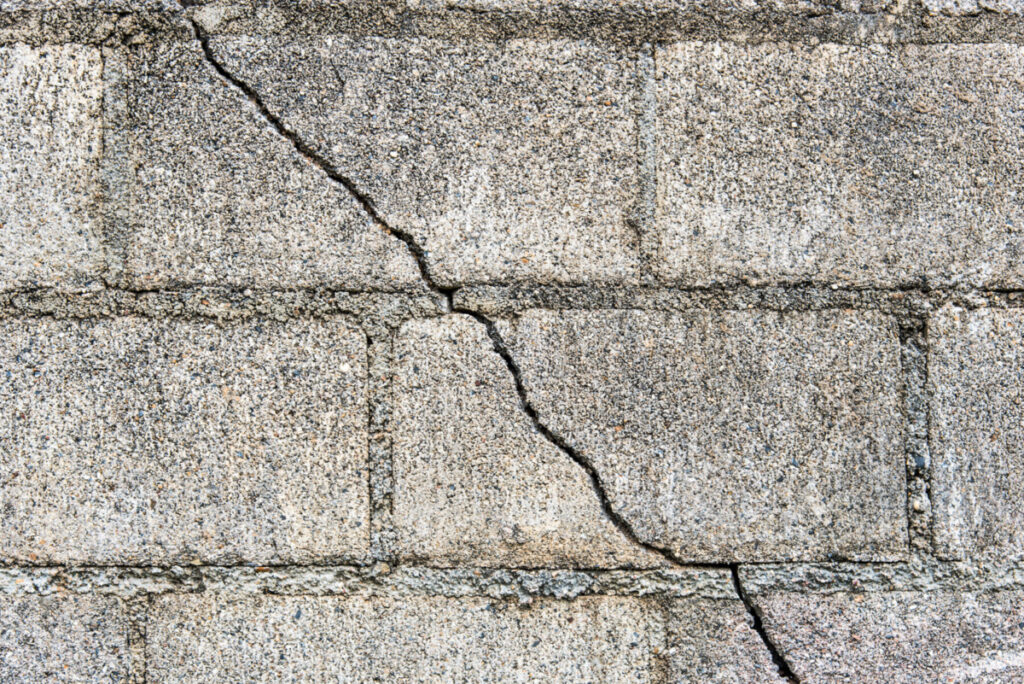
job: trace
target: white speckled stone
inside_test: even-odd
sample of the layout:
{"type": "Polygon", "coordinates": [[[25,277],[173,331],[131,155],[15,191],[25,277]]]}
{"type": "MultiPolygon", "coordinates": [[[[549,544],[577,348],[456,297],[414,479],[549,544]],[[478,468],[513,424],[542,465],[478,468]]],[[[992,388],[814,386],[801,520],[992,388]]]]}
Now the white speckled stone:
{"type": "Polygon", "coordinates": [[[590,567],[662,565],[663,560],[631,543],[603,514],[597,495],[585,471],[540,434],[523,411],[509,371],[494,349],[484,326],[466,315],[408,322],[400,332],[396,346],[394,445],[394,517],[402,557],[446,566],[455,564],[551,567],[577,566],[590,567]]]}
{"type": "Polygon", "coordinates": [[[235,599],[214,595],[164,596],[154,600],[147,637],[147,676],[151,683],[196,681],[213,682],[349,681],[422,682],[655,682],[655,651],[664,641],[659,606],[628,598],[604,597],[583,598],[572,601],[539,601],[528,607],[483,599],[410,598],[399,600],[332,597],[287,597],[257,596],[235,599]]]}
{"type": "Polygon", "coordinates": [[[322,562],[363,559],[368,550],[366,337],[343,321],[251,322],[222,328],[211,322],[121,318],[95,321],[6,319],[0,323],[0,385],[5,407],[0,414],[0,558],[1,562],[119,564],[322,562]]]}
{"type": "Polygon", "coordinates": [[[395,290],[422,287],[418,269],[406,246],[374,223],[351,194],[296,151],[290,142],[274,131],[247,97],[220,77],[205,60],[197,42],[150,45],[125,55],[128,123],[123,127],[131,139],[127,153],[135,175],[120,182],[129,184],[128,223],[124,241],[126,278],[132,286],[144,288],[201,285],[278,288],[313,287],[395,290]]]}
{"type": "Polygon", "coordinates": [[[894,319],[876,313],[835,311],[782,313],[764,311],[671,313],[632,311],[531,311],[500,326],[521,372],[526,391],[542,422],[591,462],[602,479],[613,507],[643,540],[670,550],[684,561],[713,562],[849,559],[894,560],[906,555],[905,471],[900,403],[899,344],[894,319]]]}
{"type": "Polygon", "coordinates": [[[97,283],[105,265],[98,209],[102,87],[100,50],[76,45],[34,48],[18,44],[0,47],[0,197],[0,291],[36,287],[80,289],[97,283]]]}
{"type": "Polygon", "coordinates": [[[113,597],[65,595],[50,596],[0,596],[0,682],[53,682],[70,683],[127,681],[128,672],[127,637],[128,626],[121,603],[113,597]]]}
{"type": "Polygon", "coordinates": [[[671,681],[676,684],[702,684],[706,683],[741,684],[783,683],[770,654],[752,625],[752,620],[741,600],[691,599],[673,602],[669,605],[667,626],[671,681]]]}
{"type": "Polygon", "coordinates": [[[890,682],[894,684],[916,684],[920,682],[1014,684],[1024,679],[1024,596],[1021,592],[967,593],[934,592],[887,592],[827,595],[780,592],[756,598],[767,631],[801,682],[890,682]]]}
{"type": "Polygon", "coordinates": [[[254,88],[285,123],[365,192],[388,223],[417,237],[436,281],[444,286],[493,282],[618,283],[634,279],[638,258],[636,232],[627,225],[636,201],[638,166],[636,150],[638,91],[635,52],[581,41],[512,40],[501,44],[473,41],[335,36],[313,39],[219,36],[211,41],[218,60],[254,88]]]}
{"type": "Polygon", "coordinates": [[[1020,310],[967,310],[947,306],[929,320],[930,435],[932,452],[931,488],[934,517],[936,551],[947,558],[982,556],[1000,559],[1024,559],[1024,360],[1024,313],[1020,310]]]}
{"type": "Polygon", "coordinates": [[[757,284],[816,282],[851,286],[888,287],[927,283],[1019,287],[1024,285],[1024,169],[1019,158],[1024,142],[1024,46],[1006,44],[881,46],[711,43],[689,42],[664,47],[657,52],[658,132],[658,230],[661,248],[654,265],[663,281],[688,285],[746,282],[757,284]]]}

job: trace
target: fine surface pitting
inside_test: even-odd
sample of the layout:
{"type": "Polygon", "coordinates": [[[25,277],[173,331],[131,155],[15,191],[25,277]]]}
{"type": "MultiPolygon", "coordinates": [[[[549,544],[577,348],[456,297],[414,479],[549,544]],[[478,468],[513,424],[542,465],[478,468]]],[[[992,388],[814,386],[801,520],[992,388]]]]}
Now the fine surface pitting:
{"type": "Polygon", "coordinates": [[[99,3],[23,0],[2,3],[0,180],[9,200],[0,211],[0,681],[643,681],[647,682],[1014,681],[1024,677],[1020,499],[1022,173],[1018,157],[1024,96],[1019,3],[683,3],[672,0],[410,0],[259,5],[122,0],[99,3]]]}

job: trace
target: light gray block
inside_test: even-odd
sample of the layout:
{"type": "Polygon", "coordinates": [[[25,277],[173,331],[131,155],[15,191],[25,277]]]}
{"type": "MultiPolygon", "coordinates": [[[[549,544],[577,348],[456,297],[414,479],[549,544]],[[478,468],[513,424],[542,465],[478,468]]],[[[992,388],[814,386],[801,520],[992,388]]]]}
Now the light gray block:
{"type": "Polygon", "coordinates": [[[221,328],[211,322],[121,318],[96,322],[43,319],[0,321],[0,372],[5,408],[0,414],[0,516],[0,558],[3,562],[119,564],[322,562],[363,559],[368,550],[366,336],[340,320],[277,322],[257,321],[221,328]]]}
{"type": "Polygon", "coordinates": [[[400,600],[332,597],[289,597],[253,596],[238,600],[209,594],[166,596],[154,599],[147,636],[147,673],[150,683],[193,681],[216,682],[342,681],[465,682],[487,681],[546,682],[654,682],[654,653],[663,642],[660,608],[636,599],[611,597],[581,598],[571,602],[539,601],[525,609],[513,603],[472,598],[458,599],[412,597],[400,600]]]}
{"type": "Polygon", "coordinates": [[[1011,684],[1024,679],[1024,595],[1020,592],[981,593],[913,592],[891,592],[819,595],[778,592],[757,599],[756,603],[763,612],[765,629],[802,682],[890,682],[897,684],[936,682],[1011,684]]]}
{"type": "Polygon", "coordinates": [[[710,43],[690,42],[668,46],[657,51],[658,125],[658,233],[661,245],[655,267],[663,281],[691,285],[722,283],[835,283],[847,286],[889,287],[920,284],[1020,287],[1024,282],[1024,170],[1019,157],[1024,141],[1024,46],[1003,44],[880,46],[710,43]]]}
{"type": "Polygon", "coordinates": [[[35,48],[17,44],[0,47],[0,197],[0,291],[46,287],[74,290],[97,284],[103,270],[104,258],[98,207],[98,181],[101,140],[102,65],[98,49],[72,45],[35,48]]]}
{"type": "Polygon", "coordinates": [[[110,682],[127,681],[128,673],[127,634],[128,627],[123,608],[117,599],[111,597],[64,595],[47,596],[0,596],[0,682],[110,682]]]}
{"type": "Polygon", "coordinates": [[[499,45],[479,41],[449,42],[427,39],[332,36],[314,39],[220,36],[211,41],[216,56],[232,72],[251,85],[290,128],[333,163],[366,193],[390,225],[414,235],[423,247],[434,278],[442,285],[521,281],[535,283],[619,283],[633,278],[637,263],[637,233],[627,225],[636,197],[638,162],[636,153],[638,90],[635,53],[588,42],[512,40],[499,45]]]}
{"type": "Polygon", "coordinates": [[[613,506],[641,539],[668,549],[685,561],[712,562],[849,559],[890,560],[904,556],[906,547],[905,484],[897,329],[893,319],[873,312],[739,312],[531,311],[500,326],[521,371],[527,395],[545,425],[575,448],[598,471],[613,506]]]}
{"type": "Polygon", "coordinates": [[[132,188],[127,201],[127,229],[121,239],[124,244],[126,276],[131,286],[147,288],[199,285],[272,288],[316,287],[393,290],[421,287],[419,272],[405,245],[375,224],[345,188],[328,178],[270,126],[244,94],[229,84],[207,63],[197,42],[150,45],[123,55],[129,123],[123,128],[131,138],[127,153],[135,174],[122,180],[132,188]]]}
{"type": "Polygon", "coordinates": [[[931,490],[934,516],[934,537],[938,554],[948,558],[984,556],[1005,560],[1024,559],[1024,403],[1024,313],[1019,310],[968,310],[947,306],[929,320],[930,435],[932,460],[931,490]]]}
{"type": "Polygon", "coordinates": [[[923,0],[923,5],[929,13],[956,16],[976,15],[983,13],[995,13],[1009,15],[1024,15],[1024,1],[1020,0],[923,0]]]}
{"type": "Polygon", "coordinates": [[[511,374],[494,349],[484,326],[468,316],[459,315],[405,323],[397,339],[394,424],[394,518],[402,557],[441,565],[563,567],[652,566],[664,561],[630,542],[605,516],[587,473],[536,430],[520,405],[511,374]]]}
{"type": "Polygon", "coordinates": [[[689,599],[670,603],[666,625],[670,663],[670,681],[676,684],[702,684],[711,682],[726,684],[762,684],[766,682],[783,682],[768,650],[753,627],[751,618],[741,600],[689,599]]]}

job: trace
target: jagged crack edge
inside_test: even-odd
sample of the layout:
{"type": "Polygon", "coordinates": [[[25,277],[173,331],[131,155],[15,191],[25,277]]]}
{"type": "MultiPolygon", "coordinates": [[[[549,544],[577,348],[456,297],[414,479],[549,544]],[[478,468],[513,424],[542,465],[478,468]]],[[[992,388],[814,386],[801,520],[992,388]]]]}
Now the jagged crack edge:
{"type": "Polygon", "coordinates": [[[746,609],[752,620],[752,627],[759,636],[767,649],[781,677],[792,684],[800,684],[800,681],[776,645],[769,636],[764,627],[761,614],[743,587],[739,573],[739,564],[730,564],[730,569],[733,585],[735,590],[746,609]]]}
{"type": "Polygon", "coordinates": [[[342,186],[360,205],[364,211],[376,225],[405,244],[416,263],[422,279],[429,289],[443,295],[450,304],[453,289],[443,288],[436,283],[429,269],[425,251],[411,234],[391,226],[384,220],[369,197],[359,189],[353,180],[343,174],[297,134],[286,126],[279,116],[273,113],[254,88],[230,72],[214,55],[208,37],[194,18],[191,25],[206,60],[219,76],[244,95],[257,109],[263,118],[284,138],[289,141],[297,152],[321,170],[329,179],[342,186]]]}
{"type": "Polygon", "coordinates": [[[538,414],[528,399],[519,368],[500,335],[493,321],[479,312],[466,309],[455,309],[453,305],[454,288],[441,287],[434,279],[427,263],[425,251],[411,234],[388,225],[379,214],[370,198],[358,188],[352,180],[343,174],[284,124],[280,117],[274,114],[255,90],[233,74],[215,58],[207,36],[195,20],[191,20],[195,36],[203,51],[206,60],[221,77],[244,95],[255,106],[262,116],[278,133],[292,144],[296,151],[315,165],[331,180],[343,186],[378,226],[404,243],[416,262],[422,278],[428,289],[445,297],[449,310],[469,315],[484,326],[496,352],[503,361],[512,377],[522,408],[539,433],[586,472],[605,515],[630,542],[663,558],[673,565],[680,566],[690,565],[675,556],[671,551],[640,539],[630,525],[613,507],[598,473],[594,466],[569,444],[540,421],[538,414]]]}
{"type": "Polygon", "coordinates": [[[629,541],[637,546],[660,556],[673,565],[683,567],[691,565],[678,558],[669,550],[640,539],[630,524],[614,509],[600,476],[593,464],[583,456],[563,438],[554,432],[540,420],[538,413],[528,398],[520,369],[493,321],[482,313],[456,307],[453,311],[471,316],[484,326],[491,341],[494,350],[504,362],[513,380],[521,408],[541,435],[580,467],[588,476],[604,514],[629,541]]]}

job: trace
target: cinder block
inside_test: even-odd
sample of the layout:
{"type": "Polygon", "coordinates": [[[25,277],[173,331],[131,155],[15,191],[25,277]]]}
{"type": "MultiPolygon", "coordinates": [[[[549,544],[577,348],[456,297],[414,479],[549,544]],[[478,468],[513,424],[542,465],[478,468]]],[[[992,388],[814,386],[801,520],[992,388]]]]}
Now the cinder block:
{"type": "Polygon", "coordinates": [[[406,246],[374,223],[347,190],[295,150],[291,142],[277,133],[245,95],[213,70],[196,41],[151,45],[122,54],[126,99],[129,167],[136,170],[122,181],[132,189],[127,194],[127,229],[121,237],[125,256],[125,276],[133,287],[147,288],[201,285],[271,288],[316,287],[391,290],[421,287],[419,271],[406,246]]]}
{"type": "Polygon", "coordinates": [[[949,559],[983,555],[1003,560],[1024,559],[1024,404],[1024,312],[1017,310],[968,310],[947,306],[929,320],[930,435],[932,460],[931,489],[934,517],[936,552],[949,559]]]}
{"type": "Polygon", "coordinates": [[[658,272],[665,281],[693,286],[720,283],[835,283],[848,286],[891,287],[916,284],[1020,287],[1024,282],[1024,170],[1019,153],[1024,144],[1024,46],[1003,44],[880,46],[710,43],[690,42],[665,47],[657,52],[658,122],[658,272]]]}
{"type": "Polygon", "coordinates": [[[609,597],[582,598],[572,601],[537,601],[527,608],[489,599],[294,597],[254,596],[237,599],[212,595],[179,595],[154,598],[147,635],[147,674],[149,682],[194,681],[214,682],[343,681],[470,681],[653,682],[656,651],[663,642],[660,608],[637,599],[609,597]]]}
{"type": "Polygon", "coordinates": [[[903,684],[923,682],[1016,682],[1024,679],[1024,659],[1020,647],[1024,640],[1024,593],[1011,591],[987,594],[967,592],[888,592],[826,595],[777,592],[755,600],[762,612],[765,628],[800,681],[881,681],[903,684]]]}
{"type": "Polygon", "coordinates": [[[212,50],[228,69],[251,85],[292,130],[349,176],[368,196],[388,223],[415,236],[423,247],[434,278],[444,286],[478,283],[621,283],[634,277],[637,263],[637,235],[628,224],[637,194],[638,161],[636,152],[638,91],[635,51],[579,41],[448,42],[430,39],[333,36],[313,39],[214,36],[212,50]]]}
{"type": "Polygon", "coordinates": [[[121,682],[128,680],[127,623],[123,608],[116,598],[91,595],[82,596],[64,594],[49,596],[0,596],[0,682],[121,682]]]}
{"type": "Polygon", "coordinates": [[[639,538],[666,548],[687,562],[722,562],[848,559],[881,561],[902,558],[906,548],[905,485],[898,335],[894,319],[873,312],[833,311],[783,313],[752,311],[673,313],[630,311],[532,311],[500,326],[521,372],[526,392],[541,421],[574,448],[599,472],[613,508],[630,524],[639,538]]]}
{"type": "Polygon", "coordinates": [[[521,407],[511,374],[493,347],[483,324],[461,315],[406,323],[397,339],[394,429],[394,515],[400,554],[408,559],[443,565],[563,567],[570,566],[596,567],[661,564],[661,559],[630,542],[605,515],[587,473],[537,431],[521,407]]]}
{"type": "Polygon", "coordinates": [[[669,606],[666,626],[671,677],[669,681],[679,684],[719,683],[724,684],[762,684],[766,682],[783,683],[770,653],[753,627],[751,618],[741,600],[688,599],[672,602],[669,606]]]}
{"type": "Polygon", "coordinates": [[[102,66],[99,49],[72,45],[35,48],[19,44],[0,47],[0,197],[0,291],[50,286],[70,290],[81,289],[97,282],[103,271],[104,257],[98,208],[101,141],[102,66]]]}
{"type": "Polygon", "coordinates": [[[364,559],[368,549],[366,346],[364,334],[340,320],[289,322],[255,321],[221,328],[213,322],[122,318],[93,321],[40,319],[0,321],[0,372],[5,408],[0,414],[0,509],[0,562],[126,564],[320,562],[364,559]]]}

